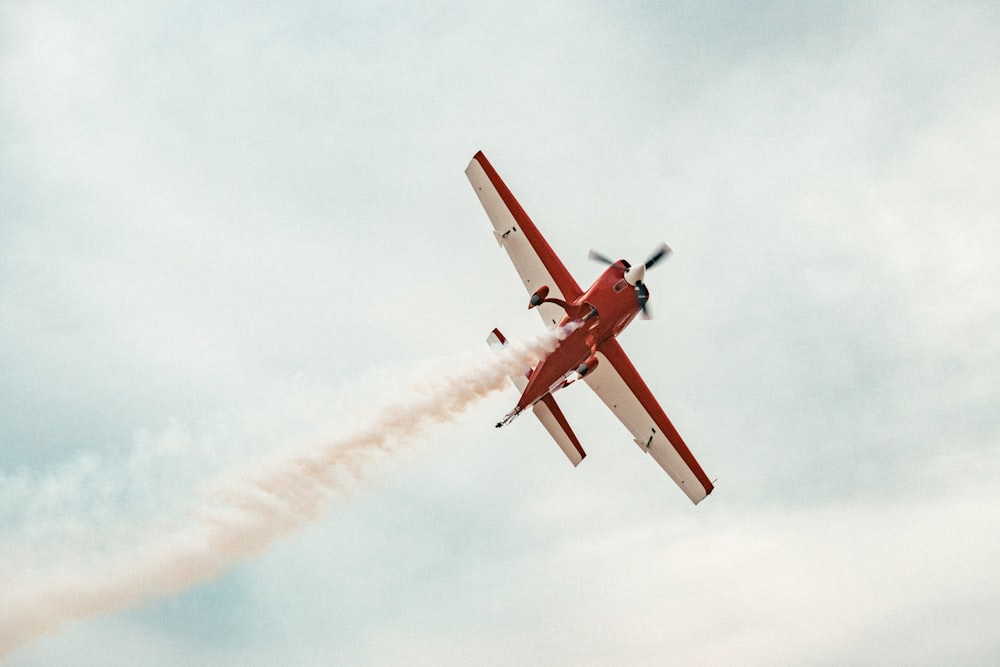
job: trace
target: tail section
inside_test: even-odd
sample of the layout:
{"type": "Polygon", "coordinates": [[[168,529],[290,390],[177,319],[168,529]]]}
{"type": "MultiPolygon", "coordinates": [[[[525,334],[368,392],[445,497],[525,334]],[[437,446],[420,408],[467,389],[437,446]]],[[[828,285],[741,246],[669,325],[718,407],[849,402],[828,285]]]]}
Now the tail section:
{"type": "MultiPolygon", "coordinates": [[[[576,466],[582,461],[586,454],[578,440],[551,394],[546,394],[540,401],[534,404],[532,411],[560,447],[572,464],[576,466]]],[[[506,340],[503,335],[498,329],[494,329],[486,340],[493,349],[502,349],[506,344],[506,340]]],[[[523,392],[528,382],[529,368],[523,374],[510,374],[510,378],[519,392],[523,392]]],[[[511,413],[498,426],[509,422],[517,414],[511,413]]]]}

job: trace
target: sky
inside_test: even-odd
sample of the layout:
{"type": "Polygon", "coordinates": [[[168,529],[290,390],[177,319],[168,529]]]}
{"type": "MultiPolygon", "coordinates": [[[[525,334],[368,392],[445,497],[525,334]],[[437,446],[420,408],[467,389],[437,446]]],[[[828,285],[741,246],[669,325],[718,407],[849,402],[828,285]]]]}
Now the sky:
{"type": "Polygon", "coordinates": [[[0,606],[0,665],[542,664],[995,665],[1000,659],[1000,373],[1000,124],[1000,10],[994,2],[784,3],[418,3],[0,2],[0,606]],[[510,338],[545,345],[545,333],[462,171],[481,148],[578,281],[587,286],[602,270],[587,250],[641,261],[663,241],[675,252],[647,276],[654,320],[634,322],[620,340],[717,488],[696,508],[585,387],[573,387],[558,398],[589,456],[576,470],[530,416],[494,430],[518,397],[500,382],[484,340],[495,325],[510,338]],[[301,487],[303,460],[326,471],[301,487]],[[280,487],[292,495],[280,502],[258,491],[280,487]],[[25,630],[40,608],[45,631],[25,630]]]}

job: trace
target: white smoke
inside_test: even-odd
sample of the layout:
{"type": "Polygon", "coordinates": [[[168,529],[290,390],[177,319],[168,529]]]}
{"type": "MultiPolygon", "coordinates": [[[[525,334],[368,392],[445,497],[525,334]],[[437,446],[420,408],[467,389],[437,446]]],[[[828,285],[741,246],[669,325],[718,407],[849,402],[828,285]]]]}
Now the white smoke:
{"type": "MultiPolygon", "coordinates": [[[[186,510],[153,525],[135,526],[115,516],[114,501],[135,482],[125,479],[110,480],[92,473],[101,463],[85,457],[69,472],[40,480],[17,477],[3,479],[8,490],[22,498],[38,499],[25,521],[39,531],[49,530],[46,542],[63,544],[55,561],[38,553],[11,554],[10,562],[0,562],[0,657],[71,620],[120,610],[157,596],[169,595],[212,578],[231,565],[264,550],[281,537],[298,530],[321,514],[332,493],[347,493],[378,460],[414,438],[430,425],[446,422],[484,396],[503,387],[508,373],[520,373],[557,346],[569,331],[557,328],[529,343],[511,345],[499,352],[451,363],[448,371],[429,374],[410,386],[393,389],[349,432],[297,453],[263,459],[237,469],[224,470],[190,498],[186,510]],[[97,487],[85,490],[102,498],[101,511],[88,512],[87,507],[73,508],[85,495],[80,487],[89,480],[97,487]]],[[[167,446],[183,449],[200,440],[181,430],[163,439],[167,446]]],[[[137,466],[133,460],[123,474],[137,466]]]]}

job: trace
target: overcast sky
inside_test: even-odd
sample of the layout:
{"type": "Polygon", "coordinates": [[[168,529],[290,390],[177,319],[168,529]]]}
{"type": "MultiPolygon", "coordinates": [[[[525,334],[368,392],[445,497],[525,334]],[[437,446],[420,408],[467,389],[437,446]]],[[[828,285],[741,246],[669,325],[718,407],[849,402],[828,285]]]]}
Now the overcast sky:
{"type": "Polygon", "coordinates": [[[695,508],[585,386],[558,396],[589,457],[575,470],[532,417],[493,429],[518,398],[512,387],[492,393],[450,421],[406,437],[382,430],[390,450],[321,500],[316,515],[209,580],[161,595],[150,585],[124,611],[113,605],[22,643],[0,660],[10,665],[537,664],[998,664],[1000,658],[1000,150],[1000,10],[995,3],[529,3],[379,3],[0,2],[0,608],[30,581],[44,586],[142,560],[142,540],[182,530],[213,484],[243,469],[334,443],[408,409],[450,371],[471,368],[493,326],[524,340],[544,330],[462,171],[482,148],[579,282],[587,286],[603,268],[587,260],[589,248],[637,262],[664,241],[675,253],[648,275],[654,319],[630,326],[621,342],[717,487],[695,508]]]}

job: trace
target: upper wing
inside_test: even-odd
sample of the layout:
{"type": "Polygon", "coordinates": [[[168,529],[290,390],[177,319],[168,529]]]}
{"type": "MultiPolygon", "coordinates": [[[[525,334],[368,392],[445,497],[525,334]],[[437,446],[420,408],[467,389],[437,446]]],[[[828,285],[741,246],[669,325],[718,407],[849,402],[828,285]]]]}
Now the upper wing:
{"type": "MultiPolygon", "coordinates": [[[[577,283],[539,232],[523,209],[481,151],[473,157],[465,171],[492,223],[495,235],[501,246],[505,248],[530,295],[543,286],[549,286],[549,296],[569,301],[576,299],[582,292],[577,283]]],[[[564,311],[556,304],[544,303],[537,308],[548,326],[555,326],[563,317],[564,311]]]]}
{"type": "Polygon", "coordinates": [[[596,368],[583,378],[633,435],[635,442],[655,459],[696,505],[714,489],[712,484],[616,340],[610,338],[598,347],[599,362],[596,368]]]}

